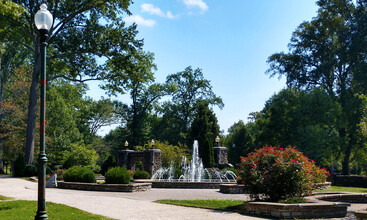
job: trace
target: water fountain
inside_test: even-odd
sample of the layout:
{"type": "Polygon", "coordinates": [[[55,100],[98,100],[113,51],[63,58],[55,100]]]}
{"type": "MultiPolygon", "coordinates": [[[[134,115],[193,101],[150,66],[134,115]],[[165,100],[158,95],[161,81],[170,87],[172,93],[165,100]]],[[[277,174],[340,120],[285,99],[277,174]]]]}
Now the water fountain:
{"type": "Polygon", "coordinates": [[[236,176],[233,172],[228,170],[222,171],[215,169],[206,169],[203,165],[202,160],[199,156],[199,148],[198,141],[194,141],[191,161],[189,163],[186,157],[182,157],[181,168],[183,174],[177,179],[174,178],[174,165],[171,163],[170,167],[166,168],[161,168],[155,172],[152,176],[151,181],[153,185],[163,185],[164,187],[175,186],[178,188],[218,188],[218,184],[227,183],[236,183],[236,176]],[[155,184],[153,183],[161,182],[163,184],[155,184]]]}

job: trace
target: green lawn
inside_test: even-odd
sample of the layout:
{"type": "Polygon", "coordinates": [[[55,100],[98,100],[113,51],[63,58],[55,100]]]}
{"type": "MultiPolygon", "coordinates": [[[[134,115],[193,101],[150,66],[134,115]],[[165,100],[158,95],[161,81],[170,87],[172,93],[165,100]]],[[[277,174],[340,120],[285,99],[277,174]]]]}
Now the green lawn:
{"type": "Polygon", "coordinates": [[[219,210],[228,210],[235,209],[235,207],[242,204],[246,202],[247,201],[239,200],[158,200],[154,202],[159,203],[177,205],[190,207],[203,208],[219,210]]]}
{"type": "Polygon", "coordinates": [[[3,200],[13,200],[13,198],[9,197],[7,197],[0,195],[0,201],[3,200]]]}
{"type": "Polygon", "coordinates": [[[342,192],[359,193],[367,193],[367,188],[350,187],[333,186],[331,186],[331,189],[327,190],[318,190],[314,192],[342,192]]]}
{"type": "MultiPolygon", "coordinates": [[[[28,201],[18,200],[16,201],[6,201],[0,202],[0,219],[7,219],[11,220],[15,219],[20,220],[33,220],[36,214],[37,208],[37,201],[28,201]]],[[[47,214],[49,219],[56,220],[74,220],[89,219],[87,220],[94,219],[111,219],[109,218],[85,212],[75,208],[60,204],[50,203],[52,202],[47,202],[46,207],[47,214]]]]}
{"type": "MultiPolygon", "coordinates": [[[[154,202],[160,203],[176,205],[183,206],[200,208],[204,208],[218,210],[236,210],[236,206],[237,206],[242,204],[247,201],[237,200],[158,200],[154,202]]],[[[347,187],[333,186],[332,185],[330,190],[319,190],[315,192],[341,192],[362,193],[367,193],[367,188],[347,187]]],[[[289,201],[283,201],[281,202],[292,203],[302,203],[306,202],[301,199],[303,198],[293,198],[288,200],[291,200],[289,201]]]]}

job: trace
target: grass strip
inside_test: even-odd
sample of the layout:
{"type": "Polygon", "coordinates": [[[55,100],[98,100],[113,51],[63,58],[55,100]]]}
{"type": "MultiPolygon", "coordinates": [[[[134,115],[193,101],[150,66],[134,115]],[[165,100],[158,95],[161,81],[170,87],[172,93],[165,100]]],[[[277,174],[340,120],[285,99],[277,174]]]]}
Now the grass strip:
{"type": "Polygon", "coordinates": [[[13,198],[0,195],[0,200],[3,200],[1,201],[6,200],[13,200],[13,198]]]}
{"type": "Polygon", "coordinates": [[[330,186],[332,187],[328,190],[318,190],[314,192],[342,192],[359,193],[367,193],[367,188],[351,187],[334,186],[330,186]]]}
{"type": "Polygon", "coordinates": [[[202,208],[218,210],[233,210],[238,209],[235,207],[243,204],[244,203],[248,201],[238,200],[158,200],[154,202],[175,205],[190,207],[202,208]]]}
{"type": "MultiPolygon", "coordinates": [[[[37,209],[37,201],[28,201],[18,200],[16,201],[10,201],[0,202],[0,219],[5,220],[11,220],[15,219],[20,220],[29,220],[34,219],[37,209]]],[[[53,203],[48,201],[46,207],[48,217],[49,219],[58,220],[76,220],[85,219],[92,220],[96,219],[101,220],[111,219],[106,217],[89,213],[75,208],[60,204],[53,203]]]]}

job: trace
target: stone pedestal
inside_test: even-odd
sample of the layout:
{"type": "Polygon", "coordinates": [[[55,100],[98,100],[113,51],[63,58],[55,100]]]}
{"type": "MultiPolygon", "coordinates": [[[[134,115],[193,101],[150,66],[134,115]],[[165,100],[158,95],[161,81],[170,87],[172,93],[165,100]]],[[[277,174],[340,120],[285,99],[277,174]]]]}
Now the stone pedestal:
{"type": "Polygon", "coordinates": [[[127,169],[131,169],[127,166],[129,162],[128,154],[135,151],[132,150],[120,150],[119,152],[118,150],[117,165],[119,166],[123,166],[125,165],[127,169]]]}
{"type": "Polygon", "coordinates": [[[132,150],[120,150],[118,153],[117,165],[120,166],[126,166],[127,169],[131,169],[135,170],[135,163],[141,161],[143,165],[143,170],[148,172],[151,175],[153,175],[155,171],[159,169],[162,165],[161,160],[161,150],[157,149],[149,149],[141,152],[137,152],[132,150]]]}
{"type": "Polygon", "coordinates": [[[144,158],[143,162],[144,170],[148,172],[151,176],[152,175],[162,166],[161,157],[161,150],[157,149],[148,149],[143,152],[144,154],[144,158]]]}
{"type": "Polygon", "coordinates": [[[216,146],[218,147],[214,147],[214,149],[215,163],[218,164],[218,167],[223,168],[223,167],[227,167],[228,165],[227,153],[227,149],[226,147],[216,146]]]}

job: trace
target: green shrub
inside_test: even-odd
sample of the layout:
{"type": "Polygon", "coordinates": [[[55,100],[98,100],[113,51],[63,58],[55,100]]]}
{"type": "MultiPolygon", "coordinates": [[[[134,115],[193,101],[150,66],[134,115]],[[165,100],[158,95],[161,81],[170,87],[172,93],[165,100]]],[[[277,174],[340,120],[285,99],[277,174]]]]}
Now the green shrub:
{"type": "Polygon", "coordinates": [[[14,164],[13,176],[18,177],[23,177],[24,175],[26,163],[25,165],[25,159],[23,154],[19,154],[14,164]]]}
{"type": "Polygon", "coordinates": [[[63,175],[63,178],[65,182],[77,182],[92,183],[96,183],[96,179],[94,174],[92,170],[86,167],[75,166],[66,170],[63,175]]]}
{"type": "Polygon", "coordinates": [[[292,198],[288,198],[283,200],[279,200],[278,203],[294,204],[301,203],[307,203],[309,202],[305,199],[301,197],[290,197],[292,198]]]}
{"type": "Polygon", "coordinates": [[[97,173],[100,171],[100,167],[96,165],[98,159],[98,155],[95,150],[92,149],[91,145],[85,145],[71,144],[70,147],[70,151],[64,151],[64,160],[63,167],[67,169],[74,166],[80,166],[87,167],[91,169],[95,172],[97,173]]]}
{"type": "Polygon", "coordinates": [[[151,177],[149,173],[145,171],[138,170],[136,171],[135,172],[133,176],[134,179],[150,179],[151,177]]]}
{"type": "Polygon", "coordinates": [[[239,179],[250,192],[250,197],[257,199],[262,199],[276,201],[292,197],[302,197],[311,194],[314,183],[324,181],[328,173],[325,168],[321,169],[315,165],[314,161],[310,160],[300,152],[292,147],[283,148],[273,147],[264,147],[252,153],[248,154],[246,158],[241,157],[241,170],[239,179]]]}
{"type": "Polygon", "coordinates": [[[106,184],[129,184],[130,182],[130,175],[126,168],[124,167],[116,167],[110,169],[106,172],[105,177],[106,184]]]}
{"type": "Polygon", "coordinates": [[[109,169],[116,166],[116,161],[114,156],[110,155],[103,163],[101,169],[101,174],[104,175],[105,175],[105,174],[108,170],[109,169]]]}
{"type": "Polygon", "coordinates": [[[184,173],[180,167],[181,166],[176,164],[174,167],[174,179],[179,179],[183,174],[184,176],[184,173]]]}
{"type": "Polygon", "coordinates": [[[24,175],[24,176],[28,177],[33,176],[37,176],[38,174],[37,166],[36,166],[32,164],[28,164],[25,166],[24,175]]]}
{"type": "MultiPolygon", "coordinates": [[[[169,167],[172,161],[175,165],[179,165],[181,164],[182,156],[184,156],[189,159],[188,146],[179,144],[178,146],[174,145],[170,145],[166,142],[155,141],[155,143],[154,148],[157,149],[161,150],[161,155],[162,167],[169,167]]],[[[150,148],[150,147],[149,143],[144,146],[137,146],[134,148],[138,151],[142,151],[150,148]]]]}

